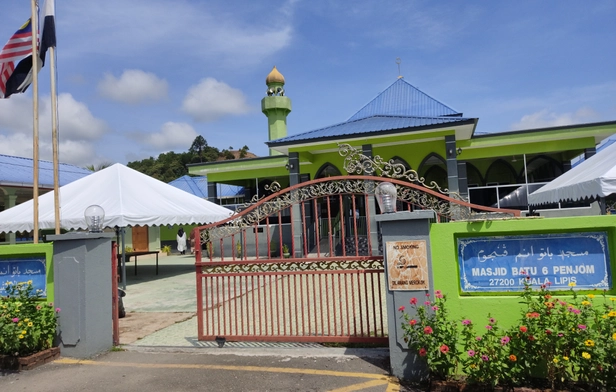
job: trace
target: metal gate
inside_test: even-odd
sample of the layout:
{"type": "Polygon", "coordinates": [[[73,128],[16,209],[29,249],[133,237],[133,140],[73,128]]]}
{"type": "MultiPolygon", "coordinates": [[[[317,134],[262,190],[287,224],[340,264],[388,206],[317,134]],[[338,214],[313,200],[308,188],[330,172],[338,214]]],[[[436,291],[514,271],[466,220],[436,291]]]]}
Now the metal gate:
{"type": "Polygon", "coordinates": [[[223,221],[195,229],[198,340],[257,341],[329,342],[360,342],[383,343],[387,342],[387,326],[383,256],[379,230],[374,218],[378,212],[373,192],[380,182],[388,181],[397,187],[399,210],[431,209],[436,212],[438,222],[469,218],[476,214],[519,215],[519,211],[498,209],[470,204],[458,197],[448,196],[434,184],[427,186],[413,176],[411,183],[407,172],[403,179],[366,175],[337,176],[313,180],[280,190],[275,183],[268,189],[272,194],[250,204],[238,213],[223,221]]]}

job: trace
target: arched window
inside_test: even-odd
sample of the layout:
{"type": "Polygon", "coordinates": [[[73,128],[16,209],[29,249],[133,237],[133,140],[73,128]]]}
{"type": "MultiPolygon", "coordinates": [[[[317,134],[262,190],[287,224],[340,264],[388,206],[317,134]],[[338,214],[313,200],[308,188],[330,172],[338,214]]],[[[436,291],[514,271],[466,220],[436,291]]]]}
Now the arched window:
{"type": "Polygon", "coordinates": [[[420,164],[418,172],[419,176],[424,178],[424,184],[431,186],[434,181],[441,189],[448,188],[448,177],[446,167],[446,161],[436,153],[430,153],[420,164]]]}
{"type": "Polygon", "coordinates": [[[483,178],[479,170],[472,164],[468,162],[466,163],[467,177],[467,183],[469,187],[483,186],[484,184],[483,178]]]}
{"type": "MultiPolygon", "coordinates": [[[[554,159],[545,155],[541,155],[530,159],[527,163],[527,175],[529,183],[544,182],[548,182],[559,176],[563,173],[562,165],[554,159]]],[[[524,172],[523,169],[520,175],[522,183],[524,180],[524,172]]]]}
{"type": "Polygon", "coordinates": [[[326,177],[339,176],[341,175],[340,171],[333,165],[330,163],[325,163],[317,172],[315,179],[322,178],[326,177]]]}
{"type": "Polygon", "coordinates": [[[486,185],[498,185],[513,184],[517,183],[515,170],[510,164],[502,159],[498,159],[491,164],[486,173],[485,180],[486,185]]]}

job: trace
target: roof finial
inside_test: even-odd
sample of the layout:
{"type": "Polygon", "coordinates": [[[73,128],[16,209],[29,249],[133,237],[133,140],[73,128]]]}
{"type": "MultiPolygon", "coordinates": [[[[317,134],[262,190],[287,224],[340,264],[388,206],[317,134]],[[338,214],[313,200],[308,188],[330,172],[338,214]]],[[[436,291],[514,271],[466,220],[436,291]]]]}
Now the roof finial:
{"type": "Polygon", "coordinates": [[[398,66],[398,74],[399,72],[398,79],[400,79],[404,77],[401,74],[400,68],[401,60],[398,56],[395,61],[398,66]]]}

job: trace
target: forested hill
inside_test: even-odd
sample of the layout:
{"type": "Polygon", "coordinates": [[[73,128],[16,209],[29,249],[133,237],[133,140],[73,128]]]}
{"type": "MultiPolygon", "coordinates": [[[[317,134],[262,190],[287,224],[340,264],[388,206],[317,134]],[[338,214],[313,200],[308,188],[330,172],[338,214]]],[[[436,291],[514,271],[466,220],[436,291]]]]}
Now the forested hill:
{"type": "Polygon", "coordinates": [[[202,136],[198,136],[193,142],[187,152],[178,153],[174,152],[161,153],[157,158],[152,157],[139,161],[128,162],[127,166],[140,172],[167,183],[189,173],[186,165],[194,163],[209,162],[221,160],[245,158],[255,157],[256,156],[248,151],[248,146],[245,146],[239,150],[235,150],[231,147],[228,149],[219,150],[218,148],[209,146],[206,141],[202,136]]]}

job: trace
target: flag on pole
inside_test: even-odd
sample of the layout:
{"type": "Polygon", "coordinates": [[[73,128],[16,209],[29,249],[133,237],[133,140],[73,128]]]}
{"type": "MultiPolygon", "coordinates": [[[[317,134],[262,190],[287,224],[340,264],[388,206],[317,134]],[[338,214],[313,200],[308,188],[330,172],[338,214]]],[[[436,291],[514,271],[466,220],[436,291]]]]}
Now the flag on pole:
{"type": "MultiPolygon", "coordinates": [[[[0,98],[8,98],[15,93],[24,93],[32,82],[32,31],[31,20],[27,20],[29,21],[17,31],[5,46],[0,53],[0,98]],[[6,57],[2,57],[6,49],[6,57]],[[14,64],[19,61],[16,66],[14,64]]],[[[49,47],[56,47],[55,18],[55,11],[54,0],[46,0],[43,9],[43,27],[41,35],[41,42],[39,46],[39,56],[41,60],[38,64],[39,71],[44,66],[46,53],[49,47]]]]}
{"type": "Polygon", "coordinates": [[[41,40],[40,51],[40,57],[42,61],[43,67],[45,63],[45,58],[48,48],[52,47],[56,47],[55,15],[55,9],[54,0],[46,0],[44,5],[43,12],[43,24],[41,40]]]}
{"type": "Polygon", "coordinates": [[[23,83],[18,83],[20,79],[23,81],[32,67],[31,57],[32,49],[32,29],[31,18],[26,23],[20,27],[8,41],[0,52],[0,98],[7,98],[13,93],[26,91],[17,91],[18,87],[23,83]],[[29,56],[29,67],[27,60],[29,56]]]}

